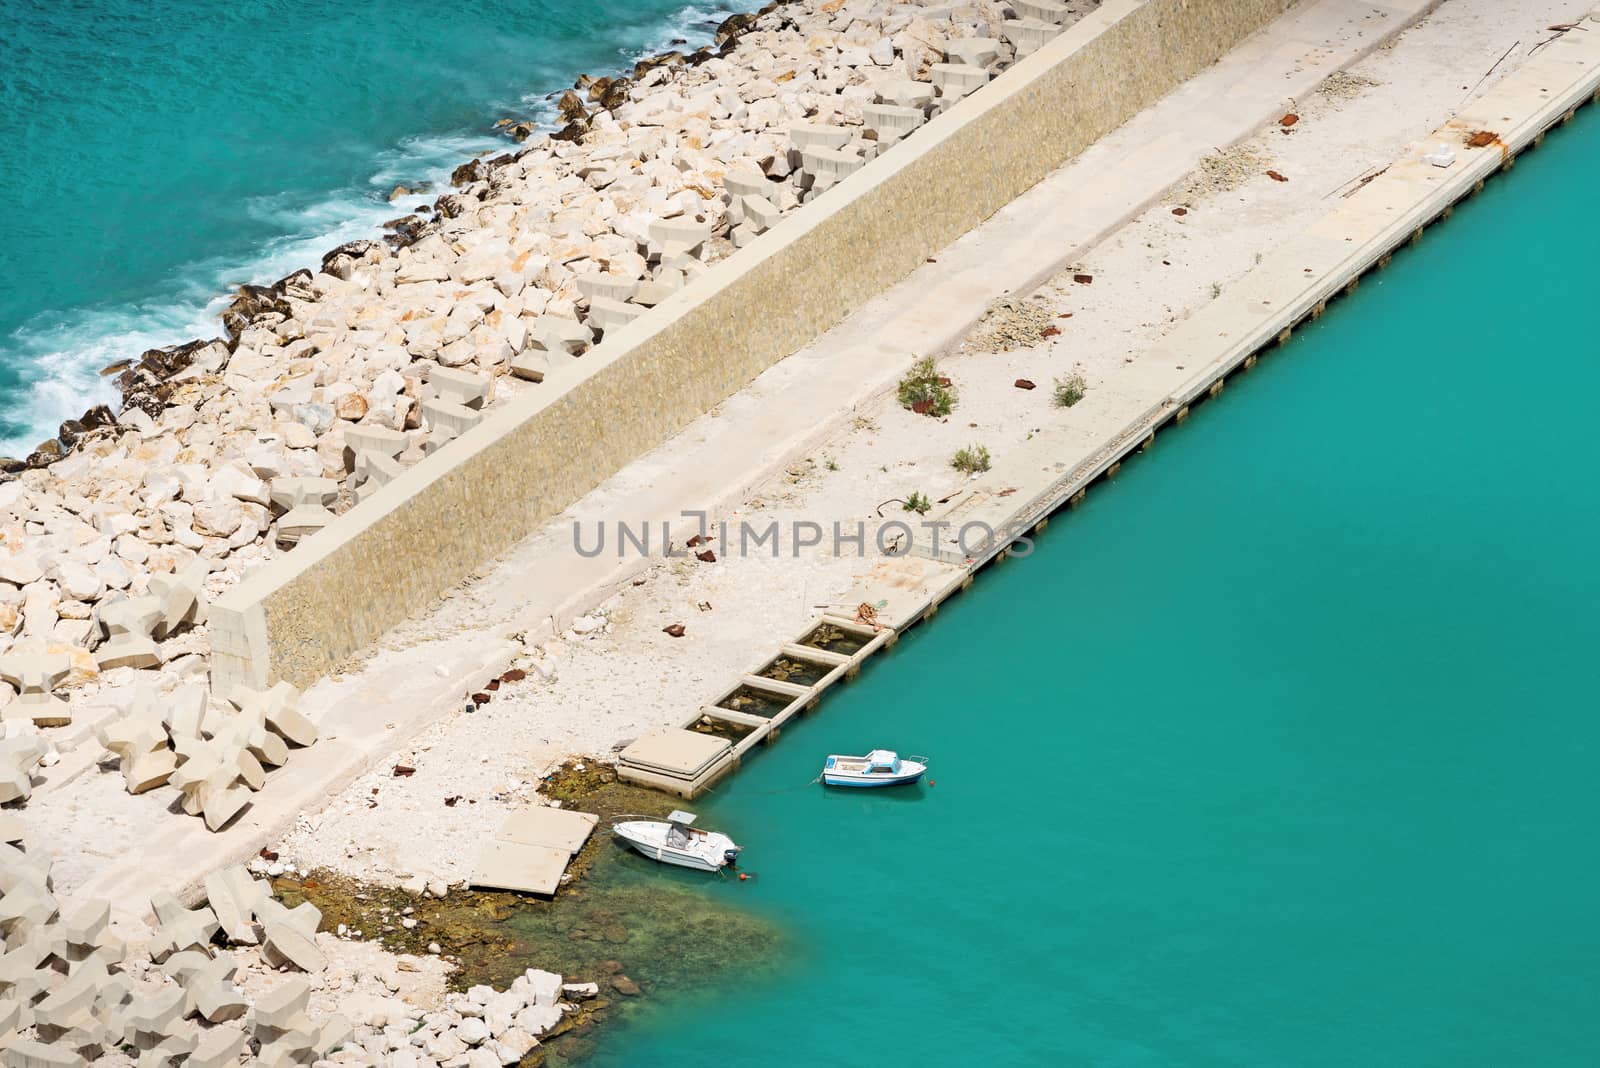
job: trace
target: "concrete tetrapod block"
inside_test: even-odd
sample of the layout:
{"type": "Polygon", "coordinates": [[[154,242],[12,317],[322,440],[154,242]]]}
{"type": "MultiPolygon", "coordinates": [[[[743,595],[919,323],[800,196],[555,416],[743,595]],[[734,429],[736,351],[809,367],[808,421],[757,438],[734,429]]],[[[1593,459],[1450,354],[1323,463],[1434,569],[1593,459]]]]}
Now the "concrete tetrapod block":
{"type": "Polygon", "coordinates": [[[75,1051],[60,1046],[44,1044],[35,1040],[18,1038],[4,1049],[6,1068],[75,1068],[89,1064],[85,1057],[75,1051]]]}
{"type": "Polygon", "coordinates": [[[256,1063],[264,1065],[288,1065],[308,1063],[327,1054],[336,1046],[347,1040],[351,1032],[349,1023],[339,1016],[330,1017],[319,1025],[308,1017],[309,987],[302,979],[279,984],[257,999],[250,1013],[250,1025],[253,1036],[260,1046],[256,1063]]]}
{"type": "Polygon", "coordinates": [[[257,915],[263,924],[262,957],[273,968],[293,967],[306,972],[321,972],[326,966],[326,958],[315,942],[315,934],[322,915],[310,902],[305,902],[290,911],[271,898],[258,905],[257,915]]]}
{"type": "Polygon", "coordinates": [[[281,681],[266,690],[256,690],[240,686],[227,698],[242,713],[258,717],[271,729],[291,744],[303,747],[313,744],[318,738],[317,728],[299,709],[300,690],[288,682],[281,681]]]}
{"type": "Polygon", "coordinates": [[[158,926],[149,944],[150,958],[159,964],[175,953],[193,949],[209,954],[209,945],[220,928],[212,909],[203,906],[192,910],[185,908],[171,893],[163,892],[150,899],[151,908],[158,920],[158,926]]]}
{"type": "Polygon", "coordinates": [[[687,276],[684,269],[675,267],[658,265],[650,279],[642,283],[639,292],[634,299],[634,303],[652,307],[679,290],[686,284],[687,276]]]}
{"type": "Polygon", "coordinates": [[[16,845],[22,842],[26,833],[25,825],[19,816],[12,812],[6,811],[0,811],[0,844],[16,845]]]}
{"type": "Polygon", "coordinates": [[[429,426],[437,432],[443,430],[447,436],[447,440],[452,440],[476,426],[482,420],[482,414],[474,410],[441,398],[433,398],[423,402],[421,406],[422,412],[429,426]]]}
{"type": "Polygon", "coordinates": [[[692,253],[711,236],[711,224],[693,219],[676,218],[652,221],[647,228],[651,243],[662,259],[671,251],[692,253]]]}
{"type": "Polygon", "coordinates": [[[543,382],[552,371],[550,352],[539,349],[531,349],[518,355],[510,362],[509,369],[514,376],[520,379],[536,383],[543,382]]]}
{"type": "Polygon", "coordinates": [[[192,963],[185,961],[180,967],[168,972],[183,986],[186,996],[185,1015],[197,1015],[211,1024],[244,1017],[249,1005],[231,982],[237,971],[237,963],[231,954],[222,953],[213,958],[204,957],[192,963]]]}
{"type": "Polygon", "coordinates": [[[245,1049],[247,1037],[244,1031],[235,1027],[220,1027],[207,1030],[184,1063],[184,1068],[234,1068],[245,1049]]]}
{"type": "Polygon", "coordinates": [[[587,300],[592,300],[597,297],[603,297],[613,300],[625,302],[632,299],[639,285],[639,280],[598,273],[573,278],[573,282],[580,293],[587,300]]]}
{"type": "Polygon", "coordinates": [[[102,671],[118,667],[151,668],[160,667],[161,659],[153,634],[164,618],[164,604],[162,598],[152,595],[125,598],[100,607],[97,614],[106,637],[96,650],[96,662],[102,671]]]}
{"type": "Polygon", "coordinates": [[[70,661],[65,653],[48,653],[42,642],[22,642],[0,657],[0,677],[18,689],[20,695],[0,712],[0,719],[11,721],[29,721],[38,726],[55,726],[71,724],[70,705],[66,698],[53,694],[54,690],[70,673],[70,661]]]}
{"type": "Polygon", "coordinates": [[[19,885],[31,885],[49,893],[54,885],[51,873],[52,862],[47,854],[36,851],[26,851],[11,845],[0,846],[0,894],[7,893],[19,885]]]}
{"type": "Polygon", "coordinates": [[[351,481],[355,488],[354,495],[357,501],[363,501],[404,473],[404,467],[394,458],[371,452],[363,452],[357,457],[351,481]]]}
{"type": "Polygon", "coordinates": [[[264,902],[270,900],[270,891],[266,884],[252,878],[244,867],[237,865],[209,873],[203,880],[209,906],[216,916],[224,936],[232,943],[254,944],[258,941],[253,921],[264,902]]]}
{"type": "Polygon", "coordinates": [[[64,982],[33,1007],[35,1029],[41,1037],[54,1042],[70,1031],[80,1031],[79,1040],[88,1045],[98,1045],[109,1040],[115,1044],[115,1037],[103,1034],[94,1014],[95,1004],[111,978],[104,964],[98,961],[85,961],[74,968],[64,982]]]}
{"type": "Polygon", "coordinates": [[[186,1020],[179,1020],[170,1026],[169,1033],[158,1043],[150,1049],[142,1051],[136,1063],[137,1068],[174,1068],[186,1062],[187,1057],[199,1042],[200,1035],[197,1027],[186,1020]]]}
{"type": "Polygon", "coordinates": [[[889,82],[881,85],[875,91],[876,103],[921,109],[925,114],[932,106],[937,96],[936,87],[930,83],[906,80],[889,82]]]}
{"type": "Polygon", "coordinates": [[[756,171],[745,169],[734,169],[727,172],[724,177],[724,187],[730,200],[748,196],[764,196],[771,192],[774,184],[763,175],[756,171]]]}
{"type": "Polygon", "coordinates": [[[639,305],[627,304],[599,296],[590,302],[589,321],[604,333],[627,325],[646,310],[639,305]]]}
{"type": "MultiPolygon", "coordinates": [[[[37,929],[21,935],[14,930],[8,934],[5,944],[5,952],[0,953],[0,993],[9,1001],[26,1007],[60,982],[62,974],[46,965],[53,953],[50,941],[37,929]]],[[[32,1017],[31,1008],[27,1011],[27,1020],[31,1025],[32,1017]]]]}
{"type": "Polygon", "coordinates": [[[802,167],[808,174],[825,181],[828,186],[858,171],[866,162],[863,158],[841,150],[825,148],[802,149],[802,167]]]}
{"type": "Polygon", "coordinates": [[[878,134],[880,142],[892,143],[901,139],[926,122],[926,115],[920,108],[899,106],[890,104],[869,104],[862,107],[863,122],[866,127],[878,134]]]}
{"type": "Polygon", "coordinates": [[[790,143],[797,149],[802,151],[812,148],[824,148],[837,149],[848,143],[859,131],[852,128],[828,124],[799,122],[791,124],[789,129],[790,143]]]}
{"type": "Polygon", "coordinates": [[[766,198],[761,196],[748,196],[743,199],[743,207],[749,223],[754,225],[758,232],[768,230],[782,220],[782,212],[766,198]]]}
{"type": "Polygon", "coordinates": [[[363,452],[371,452],[395,458],[408,446],[406,433],[381,426],[354,425],[344,428],[345,460],[346,470],[353,469],[354,457],[363,452]]]}
{"type": "MultiPolygon", "coordinates": [[[[252,791],[259,791],[265,784],[265,770],[238,735],[238,731],[231,731],[225,736],[182,738],[176,740],[174,747],[182,769],[194,763],[232,771],[242,783],[252,791]]],[[[210,773],[195,772],[199,777],[210,773]]],[[[195,807],[203,808],[203,801],[195,807]]]]}
{"type": "Polygon", "coordinates": [[[1063,28],[1053,23],[1029,18],[1009,20],[1002,25],[1002,33],[1014,46],[1019,57],[1031,54],[1063,32],[1063,28]]]}
{"type": "Polygon", "coordinates": [[[83,906],[60,922],[66,944],[66,958],[71,964],[94,959],[108,968],[120,965],[126,957],[126,944],[110,928],[110,901],[101,901],[83,906]]]}
{"type": "Polygon", "coordinates": [[[250,788],[241,782],[241,756],[249,756],[241,749],[223,750],[202,739],[189,739],[177,749],[181,758],[187,749],[192,754],[180,764],[169,780],[182,794],[182,808],[186,813],[202,817],[208,829],[215,831],[221,829],[249,803],[250,788]]]}
{"type": "Polygon", "coordinates": [[[985,37],[954,38],[946,42],[945,49],[946,58],[949,62],[981,68],[987,68],[999,61],[1001,50],[1000,42],[985,37]]]}
{"type": "Polygon", "coordinates": [[[124,1042],[141,1050],[153,1049],[168,1038],[170,1032],[180,1027],[187,997],[181,987],[171,986],[146,995],[136,996],[122,1013],[124,1025],[124,1042]]]}
{"type": "Polygon", "coordinates": [[[211,570],[211,561],[200,557],[173,575],[152,575],[149,585],[150,591],[161,603],[161,617],[153,630],[153,637],[163,640],[182,627],[197,625],[205,621],[207,605],[204,596],[204,583],[211,570]]]}
{"type": "Polygon", "coordinates": [[[453,368],[438,366],[429,371],[427,380],[441,399],[472,409],[481,409],[487,398],[491,382],[488,376],[453,368]]]}
{"type": "Polygon", "coordinates": [[[23,1005],[19,1001],[8,999],[0,999],[0,1049],[4,1046],[8,1038],[15,1038],[15,1032],[31,1025],[30,1014],[26,1014],[23,1005]]]}
{"type": "Polygon", "coordinates": [[[250,1012],[250,1024],[258,1040],[270,1040],[270,1035],[264,1038],[261,1031],[284,1032],[295,1028],[306,1021],[306,1011],[309,1004],[310,986],[305,981],[296,979],[281,983],[257,998],[250,1012]]]}
{"type": "Polygon", "coordinates": [[[65,951],[65,943],[60,932],[43,930],[53,925],[59,914],[59,905],[48,887],[30,879],[19,879],[6,888],[0,899],[0,930],[9,940],[35,932],[41,940],[38,947],[47,955],[62,956],[65,951]]]}
{"type": "Polygon", "coordinates": [[[175,691],[166,698],[166,706],[162,714],[162,720],[171,738],[175,741],[179,739],[202,736],[207,714],[208,699],[206,690],[201,686],[190,686],[175,691]]]}
{"type": "MultiPolygon", "coordinates": [[[[275,732],[270,729],[259,715],[233,712],[208,715],[207,730],[213,741],[224,746],[236,746],[245,750],[260,768],[282,766],[288,759],[287,743],[275,732]]],[[[254,770],[245,765],[245,771],[254,770]]]]}
{"type": "Polygon", "coordinates": [[[593,342],[594,334],[590,327],[573,319],[559,316],[541,316],[533,320],[529,328],[529,337],[535,346],[549,352],[565,352],[572,355],[578,355],[593,342]]]}
{"type": "Polygon", "coordinates": [[[957,98],[964,97],[988,82],[989,72],[983,68],[964,64],[941,63],[932,65],[929,70],[930,79],[944,98],[957,98]]]}
{"type": "Polygon", "coordinates": [[[115,721],[95,725],[95,735],[103,747],[119,757],[119,766],[129,794],[138,794],[166,783],[176,767],[177,756],[168,745],[168,734],[156,704],[153,689],[141,688],[123,716],[115,721]]]}
{"type": "Polygon", "coordinates": [[[1019,17],[1057,24],[1064,22],[1070,13],[1070,9],[1065,5],[1054,0],[1011,0],[1011,5],[1019,17]]]}
{"type": "Polygon", "coordinates": [[[32,791],[32,776],[45,752],[45,744],[37,735],[17,733],[12,735],[8,726],[8,733],[0,739],[0,803],[28,800],[32,791]]]}
{"type": "Polygon", "coordinates": [[[335,516],[326,506],[337,497],[339,486],[334,480],[326,478],[293,477],[273,479],[270,484],[272,504],[283,511],[276,524],[276,541],[282,547],[288,547],[298,543],[302,538],[322,529],[334,520],[335,516]]]}

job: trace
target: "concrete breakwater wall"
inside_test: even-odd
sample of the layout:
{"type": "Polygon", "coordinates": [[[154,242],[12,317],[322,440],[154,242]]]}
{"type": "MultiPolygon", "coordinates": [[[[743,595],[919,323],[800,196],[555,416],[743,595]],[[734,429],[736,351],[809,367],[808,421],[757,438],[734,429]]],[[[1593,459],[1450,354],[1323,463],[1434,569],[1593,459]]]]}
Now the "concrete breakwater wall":
{"type": "Polygon", "coordinates": [[[918,132],[639,319],[607,334],[563,393],[528,393],[408,471],[291,553],[257,570],[213,605],[210,620],[213,684],[224,693],[240,682],[258,686],[281,679],[306,686],[544,523],[615,472],[818,335],[1097,140],[1287,9],[1294,0],[1113,0],[918,132]]]}

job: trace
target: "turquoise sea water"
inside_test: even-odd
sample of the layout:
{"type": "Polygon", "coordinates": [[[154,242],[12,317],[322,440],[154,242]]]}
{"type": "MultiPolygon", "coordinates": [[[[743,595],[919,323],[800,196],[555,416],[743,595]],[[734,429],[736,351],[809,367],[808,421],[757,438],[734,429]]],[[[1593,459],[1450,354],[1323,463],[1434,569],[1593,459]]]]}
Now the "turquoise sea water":
{"type": "Polygon", "coordinates": [[[1264,1066],[1587,1066],[1600,1063],[1600,848],[1593,828],[1600,809],[1600,566],[1593,397],[1600,391],[1600,349],[1587,320],[1600,218],[1581,207],[1600,166],[1600,116],[1587,113],[1280,350],[1043,535],[1033,556],[992,569],[700,805],[701,822],[744,843],[748,883],[652,870],[772,919],[788,933],[776,972],[731,977],[692,995],[647,991],[650,1008],[602,1038],[595,1064],[1264,1066]],[[826,753],[879,746],[931,755],[933,783],[915,792],[846,793],[806,787],[826,753]]]}
{"type": "Polygon", "coordinates": [[[462,0],[447,4],[417,0],[263,0],[246,4],[199,4],[182,0],[0,0],[0,183],[6,190],[6,232],[0,254],[0,452],[23,453],[92,402],[112,397],[97,368],[146,348],[220,333],[212,302],[228,284],[275,279],[404,211],[381,198],[396,184],[443,178],[473,152],[510,145],[485,133],[502,116],[526,117],[581,72],[606,73],[679,40],[701,45],[728,11],[713,0],[462,0]]]}

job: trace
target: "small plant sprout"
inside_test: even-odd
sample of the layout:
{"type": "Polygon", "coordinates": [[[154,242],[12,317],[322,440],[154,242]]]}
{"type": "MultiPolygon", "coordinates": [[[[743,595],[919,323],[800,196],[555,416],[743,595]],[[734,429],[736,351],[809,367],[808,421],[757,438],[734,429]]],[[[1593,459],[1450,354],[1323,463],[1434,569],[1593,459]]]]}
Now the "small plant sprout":
{"type": "Polygon", "coordinates": [[[969,475],[988,471],[991,466],[991,456],[986,446],[980,445],[974,445],[963,448],[956,453],[951,461],[951,466],[958,471],[969,475]]]}
{"type": "Polygon", "coordinates": [[[900,405],[917,413],[937,417],[943,417],[949,415],[957,400],[957,394],[949,379],[939,374],[934,356],[920,358],[898,385],[897,395],[900,405]]]}
{"type": "Polygon", "coordinates": [[[1086,384],[1082,375],[1075,373],[1065,377],[1055,379],[1054,386],[1054,403],[1056,407],[1069,408],[1079,402],[1084,396],[1086,392],[1086,384]]]}
{"type": "Polygon", "coordinates": [[[928,497],[919,491],[913,491],[906,499],[904,503],[904,509],[922,515],[929,511],[932,503],[928,497]]]}

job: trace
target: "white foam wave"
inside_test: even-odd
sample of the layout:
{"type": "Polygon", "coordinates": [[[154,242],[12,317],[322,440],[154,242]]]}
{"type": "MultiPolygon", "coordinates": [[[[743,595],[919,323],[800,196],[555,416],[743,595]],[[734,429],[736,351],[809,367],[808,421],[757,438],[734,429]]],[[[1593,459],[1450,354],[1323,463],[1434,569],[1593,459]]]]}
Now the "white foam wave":
{"type": "MultiPolygon", "coordinates": [[[[411,138],[376,156],[365,189],[345,189],[315,200],[292,194],[252,199],[244,208],[253,219],[266,222],[280,234],[247,261],[216,259],[195,262],[178,271],[164,293],[153,294],[149,301],[120,307],[79,309],[64,316],[39,316],[0,341],[0,361],[16,373],[19,383],[11,388],[13,417],[0,432],[0,454],[23,455],[57,432],[60,423],[101,402],[115,407],[119,399],[113,378],[100,378],[99,369],[116,361],[135,358],[145,350],[222,334],[219,316],[238,284],[271,282],[301,267],[315,266],[324,252],[348,240],[377,236],[381,223],[406,211],[414,201],[388,204],[387,195],[397,184],[430,183],[434,192],[418,196],[425,201],[446,188],[451,170],[478,152],[510,150],[509,142],[493,136],[460,134],[411,138]]],[[[623,44],[618,54],[629,62],[675,48],[690,50],[712,41],[715,26],[734,12],[719,5],[689,5],[670,15],[636,48],[623,44]]],[[[549,93],[526,96],[524,103],[542,127],[555,128],[556,113],[549,93]]]]}
{"type": "MultiPolygon", "coordinates": [[[[442,136],[411,139],[379,155],[365,189],[349,189],[315,200],[293,194],[256,198],[245,205],[247,215],[278,230],[280,234],[247,261],[216,258],[189,264],[178,272],[164,292],[143,303],[121,307],[80,309],[63,316],[36,317],[0,344],[0,357],[19,377],[10,406],[17,416],[0,436],[0,455],[25,455],[56,432],[62,422],[101,402],[116,407],[120,399],[112,378],[101,378],[99,369],[116,361],[134,358],[146,350],[222,334],[219,317],[238,284],[271,282],[301,267],[314,267],[326,251],[347,241],[377,236],[381,223],[405,212],[415,201],[389,204],[386,194],[396,185],[429,182],[436,191],[446,188],[450,171],[477,152],[506,149],[507,141],[486,136],[442,136]]],[[[431,194],[423,194],[415,202],[433,199],[431,194]]]]}

